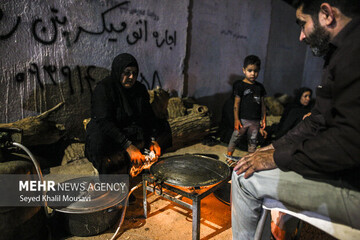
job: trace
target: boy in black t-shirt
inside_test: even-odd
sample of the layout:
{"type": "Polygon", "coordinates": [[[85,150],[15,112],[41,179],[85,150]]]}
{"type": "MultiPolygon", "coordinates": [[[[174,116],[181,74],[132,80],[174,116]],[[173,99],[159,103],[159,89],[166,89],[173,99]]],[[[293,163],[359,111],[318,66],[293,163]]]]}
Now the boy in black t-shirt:
{"type": "Polygon", "coordinates": [[[231,163],[231,157],[240,138],[247,132],[248,138],[248,152],[254,152],[256,148],[257,136],[261,124],[261,134],[266,125],[265,122],[266,110],[264,102],[264,97],[266,93],[265,89],[262,84],[256,81],[260,70],[261,61],[256,55],[249,55],[244,59],[243,73],[245,74],[245,78],[240,83],[235,90],[234,113],[234,130],[228,146],[227,155],[229,157],[227,160],[230,165],[231,163]]]}

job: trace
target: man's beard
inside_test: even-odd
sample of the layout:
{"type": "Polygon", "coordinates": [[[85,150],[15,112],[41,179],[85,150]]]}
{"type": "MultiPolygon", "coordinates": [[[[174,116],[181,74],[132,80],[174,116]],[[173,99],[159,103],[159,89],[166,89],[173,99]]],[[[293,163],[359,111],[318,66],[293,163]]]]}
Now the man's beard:
{"type": "Polygon", "coordinates": [[[319,57],[323,56],[327,54],[329,50],[330,35],[323,27],[322,28],[316,19],[314,22],[314,29],[312,33],[305,39],[305,43],[309,45],[311,49],[314,56],[318,56],[319,57]]]}

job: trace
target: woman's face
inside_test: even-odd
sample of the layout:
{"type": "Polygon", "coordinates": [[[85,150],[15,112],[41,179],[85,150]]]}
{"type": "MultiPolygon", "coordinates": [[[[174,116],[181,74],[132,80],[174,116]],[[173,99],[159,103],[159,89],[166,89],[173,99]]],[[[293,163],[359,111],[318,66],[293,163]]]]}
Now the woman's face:
{"type": "Polygon", "coordinates": [[[138,68],[136,67],[126,67],[121,75],[121,83],[124,88],[131,88],[135,83],[137,79],[138,73],[138,68]]]}
{"type": "Polygon", "coordinates": [[[300,103],[304,106],[307,106],[309,104],[311,96],[311,92],[309,91],[305,91],[302,95],[300,99],[300,103]]]}

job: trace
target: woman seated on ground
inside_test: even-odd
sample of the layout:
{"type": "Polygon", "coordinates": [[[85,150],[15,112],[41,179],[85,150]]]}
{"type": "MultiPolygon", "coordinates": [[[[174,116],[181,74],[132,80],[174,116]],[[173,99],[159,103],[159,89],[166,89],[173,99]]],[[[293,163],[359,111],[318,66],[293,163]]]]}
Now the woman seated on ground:
{"type": "Polygon", "coordinates": [[[145,86],[137,80],[139,70],[137,61],[131,54],[124,53],[117,56],[113,61],[110,75],[98,83],[92,96],[91,105],[91,120],[88,125],[86,131],[87,134],[86,139],[85,152],[87,157],[93,164],[100,174],[128,174],[132,165],[141,166],[146,158],[143,154],[143,149],[148,149],[153,150],[158,157],[161,153],[161,148],[165,148],[171,145],[171,137],[170,128],[167,123],[156,118],[149,101],[149,95],[145,86]]]}
{"type": "Polygon", "coordinates": [[[303,119],[311,114],[311,109],[313,104],[311,103],[312,89],[305,87],[294,90],[295,96],[293,101],[286,106],[284,111],[278,124],[274,124],[270,126],[265,128],[265,134],[260,134],[268,137],[262,138],[260,136],[259,142],[261,146],[265,146],[270,144],[274,140],[278,139],[287,133],[291,129],[303,120],[303,119]]]}
{"type": "Polygon", "coordinates": [[[288,131],[294,127],[306,117],[310,113],[312,106],[311,102],[312,90],[306,87],[303,87],[295,90],[295,96],[294,101],[286,106],[276,130],[275,135],[275,139],[279,138],[286,134],[288,131]]]}

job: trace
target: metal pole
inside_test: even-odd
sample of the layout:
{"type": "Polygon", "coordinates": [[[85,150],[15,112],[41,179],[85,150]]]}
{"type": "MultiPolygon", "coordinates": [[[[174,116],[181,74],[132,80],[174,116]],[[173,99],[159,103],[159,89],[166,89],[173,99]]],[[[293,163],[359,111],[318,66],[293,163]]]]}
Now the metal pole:
{"type": "Polygon", "coordinates": [[[200,200],[197,196],[193,199],[192,210],[193,217],[192,222],[192,239],[195,240],[199,240],[200,238],[200,200]]]}
{"type": "Polygon", "coordinates": [[[144,173],[143,178],[143,201],[144,215],[145,220],[147,217],[147,182],[145,178],[146,177],[144,173]]]}

